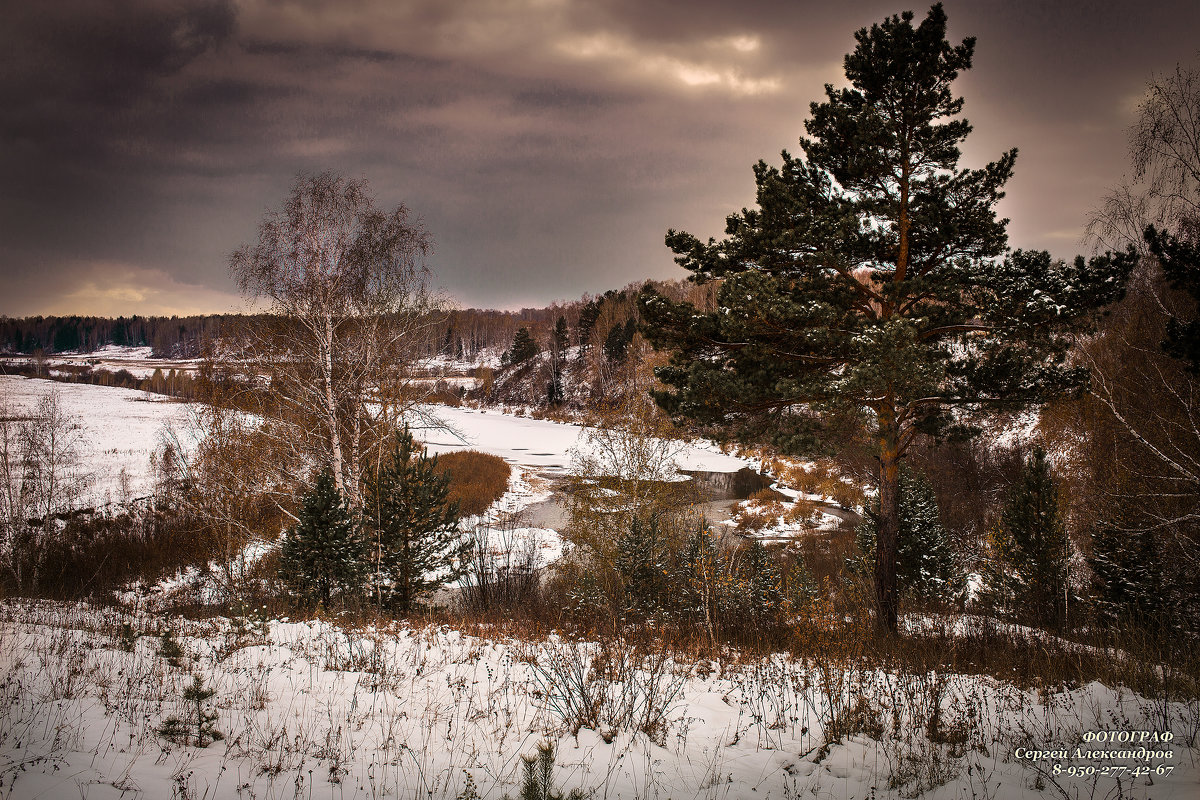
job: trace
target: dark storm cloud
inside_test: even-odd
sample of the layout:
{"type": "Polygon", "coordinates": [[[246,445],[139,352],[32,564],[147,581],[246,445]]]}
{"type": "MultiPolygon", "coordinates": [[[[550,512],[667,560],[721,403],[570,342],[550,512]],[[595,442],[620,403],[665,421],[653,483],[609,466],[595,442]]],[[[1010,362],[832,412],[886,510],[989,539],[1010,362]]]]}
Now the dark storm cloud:
{"type": "MultiPolygon", "coordinates": [[[[250,236],[266,208],[278,205],[297,172],[327,169],[368,177],[382,203],[406,202],[422,216],[438,243],[433,263],[439,281],[466,305],[540,304],[650,276],[678,275],[661,240],[667,226],[719,235],[726,214],[754,199],[750,164],[796,146],[810,102],[841,77],[841,58],[853,45],[852,31],[902,9],[895,3],[842,4],[792,1],[532,0],[307,2],[303,0],[85,2],[26,4],[8,14],[0,40],[0,269],[5,285],[0,314],[108,309],[107,313],[224,308],[235,300],[225,267],[226,254],[250,236]]],[[[1022,152],[1005,206],[1014,245],[1074,253],[1086,213],[1124,171],[1124,132],[1149,75],[1195,57],[1193,35],[1200,17],[1194,3],[1093,3],[947,2],[951,37],[978,36],[976,67],[959,82],[975,131],[966,154],[974,166],[1015,145],[1022,152]]]]}
{"type": "Polygon", "coordinates": [[[4,78],[0,85],[0,140],[8,147],[27,145],[38,150],[90,149],[104,140],[87,134],[96,130],[120,128],[124,113],[149,100],[161,79],[177,74],[197,58],[222,45],[233,34],[235,14],[230,2],[213,2],[178,8],[156,2],[110,4],[57,2],[19,4],[5,13],[4,78]]]}

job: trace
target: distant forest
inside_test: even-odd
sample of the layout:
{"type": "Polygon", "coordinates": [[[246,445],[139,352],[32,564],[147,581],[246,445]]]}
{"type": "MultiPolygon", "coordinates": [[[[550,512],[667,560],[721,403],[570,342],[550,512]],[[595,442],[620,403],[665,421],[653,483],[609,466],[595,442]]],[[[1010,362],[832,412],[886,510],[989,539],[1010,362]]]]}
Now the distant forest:
{"type": "MultiPolygon", "coordinates": [[[[222,339],[232,337],[247,317],[231,313],[182,317],[139,316],[111,318],[90,316],[39,316],[19,318],[0,317],[0,353],[14,354],[92,352],[108,345],[150,347],[155,358],[200,358],[222,339]]],[[[516,311],[469,309],[450,310],[431,322],[428,355],[442,355],[472,363],[482,355],[502,353],[509,348],[517,331],[524,327],[543,348],[560,316],[573,334],[568,344],[580,344],[580,335],[602,343],[615,327],[625,328],[636,314],[635,296],[642,284],[632,284],[622,289],[566,302],[556,302],[542,308],[526,308],[516,311]]],[[[660,292],[677,299],[698,299],[695,285],[677,282],[652,282],[660,292]]]]}
{"type": "Polygon", "coordinates": [[[107,345],[152,347],[154,356],[183,358],[198,357],[203,354],[207,346],[229,332],[239,315],[222,314],[180,317],[138,316],[111,318],[88,316],[42,316],[19,318],[0,317],[0,351],[11,353],[35,353],[92,352],[107,345]]]}

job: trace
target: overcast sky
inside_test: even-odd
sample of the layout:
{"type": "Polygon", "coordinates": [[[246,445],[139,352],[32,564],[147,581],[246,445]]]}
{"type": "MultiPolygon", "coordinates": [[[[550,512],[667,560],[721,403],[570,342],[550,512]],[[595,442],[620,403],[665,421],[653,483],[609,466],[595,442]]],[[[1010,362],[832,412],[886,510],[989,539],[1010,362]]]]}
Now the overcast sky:
{"type": "MultiPolygon", "coordinates": [[[[796,146],[808,108],[827,82],[839,83],[855,30],[911,7],[921,19],[929,6],[800,0],[361,0],[210,0],[206,2],[57,0],[10,4],[0,36],[0,314],[179,314],[236,310],[243,306],[227,273],[227,254],[252,238],[264,211],[279,206],[298,172],[330,170],[368,179],[382,205],[409,204],[433,235],[435,281],[465,307],[539,306],[651,277],[683,277],[662,240],[668,227],[719,236],[726,215],[753,201],[752,163],[796,146]]],[[[978,167],[1013,146],[1021,152],[1000,213],[1010,218],[1010,245],[1075,255],[1088,213],[1127,170],[1126,135],[1144,85],[1154,74],[1197,63],[1200,2],[946,0],[950,38],[978,37],[974,67],[957,81],[975,132],[966,144],[964,164],[978,167]]]]}

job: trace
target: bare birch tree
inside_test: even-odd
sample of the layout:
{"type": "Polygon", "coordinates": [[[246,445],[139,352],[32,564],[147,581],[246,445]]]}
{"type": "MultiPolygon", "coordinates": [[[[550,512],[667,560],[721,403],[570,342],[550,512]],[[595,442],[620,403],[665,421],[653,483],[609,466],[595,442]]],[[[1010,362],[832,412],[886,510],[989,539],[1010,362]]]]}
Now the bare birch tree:
{"type": "Polygon", "coordinates": [[[387,212],[378,208],[365,180],[349,180],[329,172],[299,177],[280,210],[269,212],[259,226],[257,243],[241,246],[230,256],[230,270],[245,294],[265,306],[274,318],[252,330],[245,341],[244,364],[250,371],[252,382],[270,379],[271,399],[264,409],[266,427],[300,473],[328,465],[338,488],[353,506],[361,503],[360,486],[364,465],[375,455],[405,407],[419,400],[408,369],[422,350],[440,304],[429,291],[426,258],[431,248],[431,236],[403,203],[387,212]]]}
{"type": "Polygon", "coordinates": [[[1143,262],[1130,286],[1129,299],[1104,327],[1100,335],[1081,349],[1093,373],[1091,396],[1110,416],[1111,423],[1121,430],[1139,456],[1138,477],[1153,500],[1145,503],[1147,520],[1155,527],[1200,523],[1194,504],[1200,497],[1200,381],[1177,360],[1165,355],[1161,346],[1170,319],[1195,319],[1195,301],[1169,285],[1148,246],[1146,232],[1151,225],[1176,233],[1180,240],[1193,244],[1200,242],[1200,66],[1194,64],[1151,79],[1129,133],[1132,176],[1108,195],[1089,223],[1088,234],[1096,246],[1136,246],[1143,254],[1143,262]]]}
{"type": "Polygon", "coordinates": [[[1063,428],[1058,441],[1091,483],[1077,505],[1085,523],[1112,525],[1128,533],[1151,533],[1171,564],[1194,576],[1200,555],[1200,376],[1163,349],[1172,322],[1196,319],[1196,300],[1169,280],[1150,246],[1152,226],[1194,246],[1200,242],[1200,64],[1155,77],[1148,85],[1130,133],[1131,176],[1108,195],[1089,223],[1087,234],[1097,248],[1137,247],[1143,258],[1128,285],[1127,296],[1105,319],[1096,335],[1080,343],[1078,353],[1093,375],[1087,399],[1061,409],[1064,419],[1049,418],[1042,423],[1054,436],[1056,426],[1063,428]]]}

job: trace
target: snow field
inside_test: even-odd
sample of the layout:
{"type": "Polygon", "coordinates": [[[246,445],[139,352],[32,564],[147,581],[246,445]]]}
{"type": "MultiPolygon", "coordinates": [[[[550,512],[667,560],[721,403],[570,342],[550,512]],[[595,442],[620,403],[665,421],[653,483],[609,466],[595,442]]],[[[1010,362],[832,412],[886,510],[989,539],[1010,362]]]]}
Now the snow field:
{"type": "MultiPolygon", "coordinates": [[[[0,397],[6,397],[18,414],[31,412],[48,392],[56,391],[68,416],[82,426],[83,468],[95,478],[88,498],[95,503],[120,499],[120,474],[123,469],[134,496],[146,493],[152,484],[148,462],[167,427],[183,435],[189,431],[190,405],[131,389],[67,383],[13,376],[0,376],[0,397]]],[[[425,438],[429,453],[435,454],[471,448],[494,454],[527,472],[566,473],[575,449],[586,441],[583,426],[468,409],[438,406],[429,411],[446,422],[448,429],[413,429],[419,438],[425,438]]],[[[694,442],[683,448],[676,462],[680,470],[737,471],[751,462],[720,453],[712,443],[694,442]]]]}
{"type": "Polygon", "coordinates": [[[1193,797],[1197,783],[1197,707],[1154,701],[1092,683],[1071,691],[1026,692],[989,678],[941,674],[907,675],[817,659],[804,663],[782,656],[739,662],[683,662],[626,644],[483,639],[440,626],[345,629],[326,621],[170,620],[80,605],[7,601],[0,605],[0,793],[7,798],[109,797],[298,798],[459,797],[469,773],[482,798],[516,794],[522,755],[549,739],[558,749],[555,777],[559,789],[582,788],[594,797],[681,798],[926,796],[931,797],[1193,797]],[[1172,757],[1148,760],[1152,767],[1172,766],[1169,774],[1123,779],[1068,776],[1060,767],[1132,761],[1069,762],[1034,761],[1024,752],[1083,746],[1085,732],[1100,730],[1164,730],[1173,730],[1172,757]],[[169,742],[156,732],[166,716],[189,714],[181,695],[195,675],[217,691],[209,704],[224,739],[202,748],[169,742]],[[175,666],[158,652],[167,624],[185,651],[175,666]],[[941,736],[934,742],[925,734],[931,708],[939,707],[941,736]]]}
{"type": "MultiPolygon", "coordinates": [[[[164,375],[173,370],[184,372],[193,372],[199,369],[201,359],[160,359],[152,357],[152,348],[147,346],[141,347],[120,346],[109,344],[95,351],[83,353],[73,352],[56,353],[45,357],[44,362],[49,371],[66,374],[84,367],[115,372],[122,369],[141,379],[150,377],[160,368],[164,375]]],[[[27,366],[36,362],[32,356],[14,356],[4,358],[9,363],[27,366]]]]}
{"type": "Polygon", "coordinates": [[[86,477],[88,486],[80,500],[83,506],[95,506],[150,494],[153,486],[150,464],[151,454],[157,449],[166,430],[171,429],[178,433],[185,447],[195,444],[189,437],[190,405],[159,396],[122,388],[64,383],[40,379],[0,375],[0,401],[6,400],[15,416],[32,414],[44,396],[56,390],[61,407],[71,421],[79,426],[79,471],[86,477]]]}

